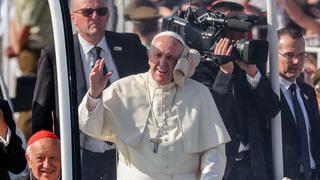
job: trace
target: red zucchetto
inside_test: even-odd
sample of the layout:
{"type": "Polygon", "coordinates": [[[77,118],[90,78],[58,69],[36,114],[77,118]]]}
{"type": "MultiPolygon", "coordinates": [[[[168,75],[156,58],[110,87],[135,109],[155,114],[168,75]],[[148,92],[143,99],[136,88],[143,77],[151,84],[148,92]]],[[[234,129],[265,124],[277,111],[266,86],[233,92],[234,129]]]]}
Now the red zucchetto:
{"type": "Polygon", "coordinates": [[[28,139],[27,147],[36,141],[37,141],[43,138],[48,138],[59,139],[59,137],[55,134],[49,131],[45,130],[41,130],[31,136],[29,140],[28,139]]]}

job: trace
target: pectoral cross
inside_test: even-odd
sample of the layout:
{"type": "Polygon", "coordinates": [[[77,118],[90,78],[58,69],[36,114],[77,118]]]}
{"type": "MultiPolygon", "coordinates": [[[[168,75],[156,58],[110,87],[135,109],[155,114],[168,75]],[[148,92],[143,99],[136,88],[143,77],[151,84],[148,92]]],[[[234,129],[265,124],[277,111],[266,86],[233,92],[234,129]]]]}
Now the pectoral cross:
{"type": "Polygon", "coordinates": [[[165,117],[163,121],[163,124],[158,125],[157,123],[157,125],[159,128],[157,133],[155,137],[154,138],[150,138],[149,141],[153,143],[154,147],[153,145],[153,153],[157,153],[159,145],[162,141],[160,138],[164,133],[164,126],[168,124],[167,123],[168,114],[165,113],[164,117],[165,115],[165,117]]]}
{"type": "Polygon", "coordinates": [[[159,138],[157,137],[153,138],[150,138],[150,140],[148,140],[154,144],[153,149],[153,153],[157,153],[159,144],[163,141],[159,138]]]}

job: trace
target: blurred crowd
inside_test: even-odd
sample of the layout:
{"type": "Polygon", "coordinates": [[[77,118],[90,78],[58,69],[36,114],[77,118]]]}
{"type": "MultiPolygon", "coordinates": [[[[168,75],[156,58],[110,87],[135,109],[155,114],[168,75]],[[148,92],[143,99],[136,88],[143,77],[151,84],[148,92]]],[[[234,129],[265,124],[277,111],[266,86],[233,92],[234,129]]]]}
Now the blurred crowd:
{"type": "MultiPolygon", "coordinates": [[[[233,44],[241,39],[252,39],[267,40],[268,36],[267,22],[259,24],[247,32],[228,30],[210,49],[212,55],[227,59],[224,63],[207,62],[203,57],[190,78],[199,82],[208,87],[231,139],[225,146],[226,163],[223,180],[240,180],[273,179],[271,128],[271,121],[281,109],[283,138],[284,178],[300,180],[320,180],[320,118],[319,114],[320,104],[320,62],[320,7],[320,0],[276,0],[279,47],[279,72],[280,94],[276,95],[271,87],[268,62],[261,64],[248,63],[232,55],[233,44]],[[295,106],[295,98],[297,94],[298,103],[301,107],[299,113],[295,106]],[[303,127],[297,118],[303,116],[303,127]],[[291,85],[295,85],[297,89],[291,90],[291,85]],[[291,95],[289,91],[297,92],[291,95]]],[[[53,42],[54,37],[48,0],[0,0],[0,53],[0,72],[8,86],[8,98],[3,91],[0,98],[0,179],[61,179],[58,99],[55,57],[53,42]]],[[[200,8],[211,13],[220,13],[227,17],[234,17],[244,14],[267,18],[267,0],[106,0],[69,0],[70,17],[74,30],[74,49],[76,62],[78,106],[82,102],[87,92],[92,92],[90,79],[97,63],[101,63],[99,59],[104,58],[103,67],[113,73],[108,82],[102,90],[120,79],[130,75],[151,71],[150,50],[155,46],[154,37],[161,32],[163,19],[174,16],[181,12],[195,10],[200,8]]],[[[82,164],[82,180],[94,179],[113,180],[117,177],[116,165],[118,161],[117,145],[105,140],[97,139],[81,131],[80,136],[80,148],[82,164]]]]}

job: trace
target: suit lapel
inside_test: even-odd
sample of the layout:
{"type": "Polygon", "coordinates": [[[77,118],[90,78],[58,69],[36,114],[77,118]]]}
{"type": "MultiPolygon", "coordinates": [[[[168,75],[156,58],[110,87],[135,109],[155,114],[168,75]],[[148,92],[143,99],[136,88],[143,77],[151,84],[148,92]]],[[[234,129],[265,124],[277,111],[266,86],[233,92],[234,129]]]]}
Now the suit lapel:
{"type": "Polygon", "coordinates": [[[77,90],[78,103],[79,105],[82,100],[82,99],[87,91],[88,88],[87,87],[84,72],[82,60],[80,49],[80,45],[78,37],[78,34],[73,35],[74,49],[76,71],[77,90]]]}
{"type": "Polygon", "coordinates": [[[106,31],[105,35],[106,41],[110,51],[112,57],[118,71],[119,76],[121,79],[124,75],[123,69],[124,71],[125,69],[125,63],[124,65],[122,60],[123,58],[122,56],[126,53],[122,53],[124,47],[120,44],[115,42],[119,42],[119,38],[117,41],[117,36],[113,35],[111,35],[111,32],[106,31]]]}
{"type": "Polygon", "coordinates": [[[309,120],[310,126],[313,119],[313,115],[312,117],[313,112],[311,103],[310,102],[310,98],[306,92],[305,91],[302,85],[301,86],[299,82],[298,85],[301,91],[300,90],[300,94],[301,96],[306,109],[306,110],[309,120]]]}

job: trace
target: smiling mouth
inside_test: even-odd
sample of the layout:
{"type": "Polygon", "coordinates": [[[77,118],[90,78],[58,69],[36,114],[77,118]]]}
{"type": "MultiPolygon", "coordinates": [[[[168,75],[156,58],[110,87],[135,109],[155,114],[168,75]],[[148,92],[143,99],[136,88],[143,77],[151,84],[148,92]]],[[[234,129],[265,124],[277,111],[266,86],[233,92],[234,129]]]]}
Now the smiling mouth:
{"type": "Polygon", "coordinates": [[[157,71],[161,73],[167,73],[169,71],[164,69],[158,68],[156,68],[157,71]]]}
{"type": "Polygon", "coordinates": [[[301,69],[297,68],[293,68],[289,70],[292,72],[301,71],[301,69]]]}
{"type": "Polygon", "coordinates": [[[89,24],[92,26],[100,26],[100,23],[93,23],[89,24]]]}
{"type": "Polygon", "coordinates": [[[54,170],[45,170],[43,171],[42,172],[42,173],[47,174],[53,174],[54,172],[54,170]]]}

